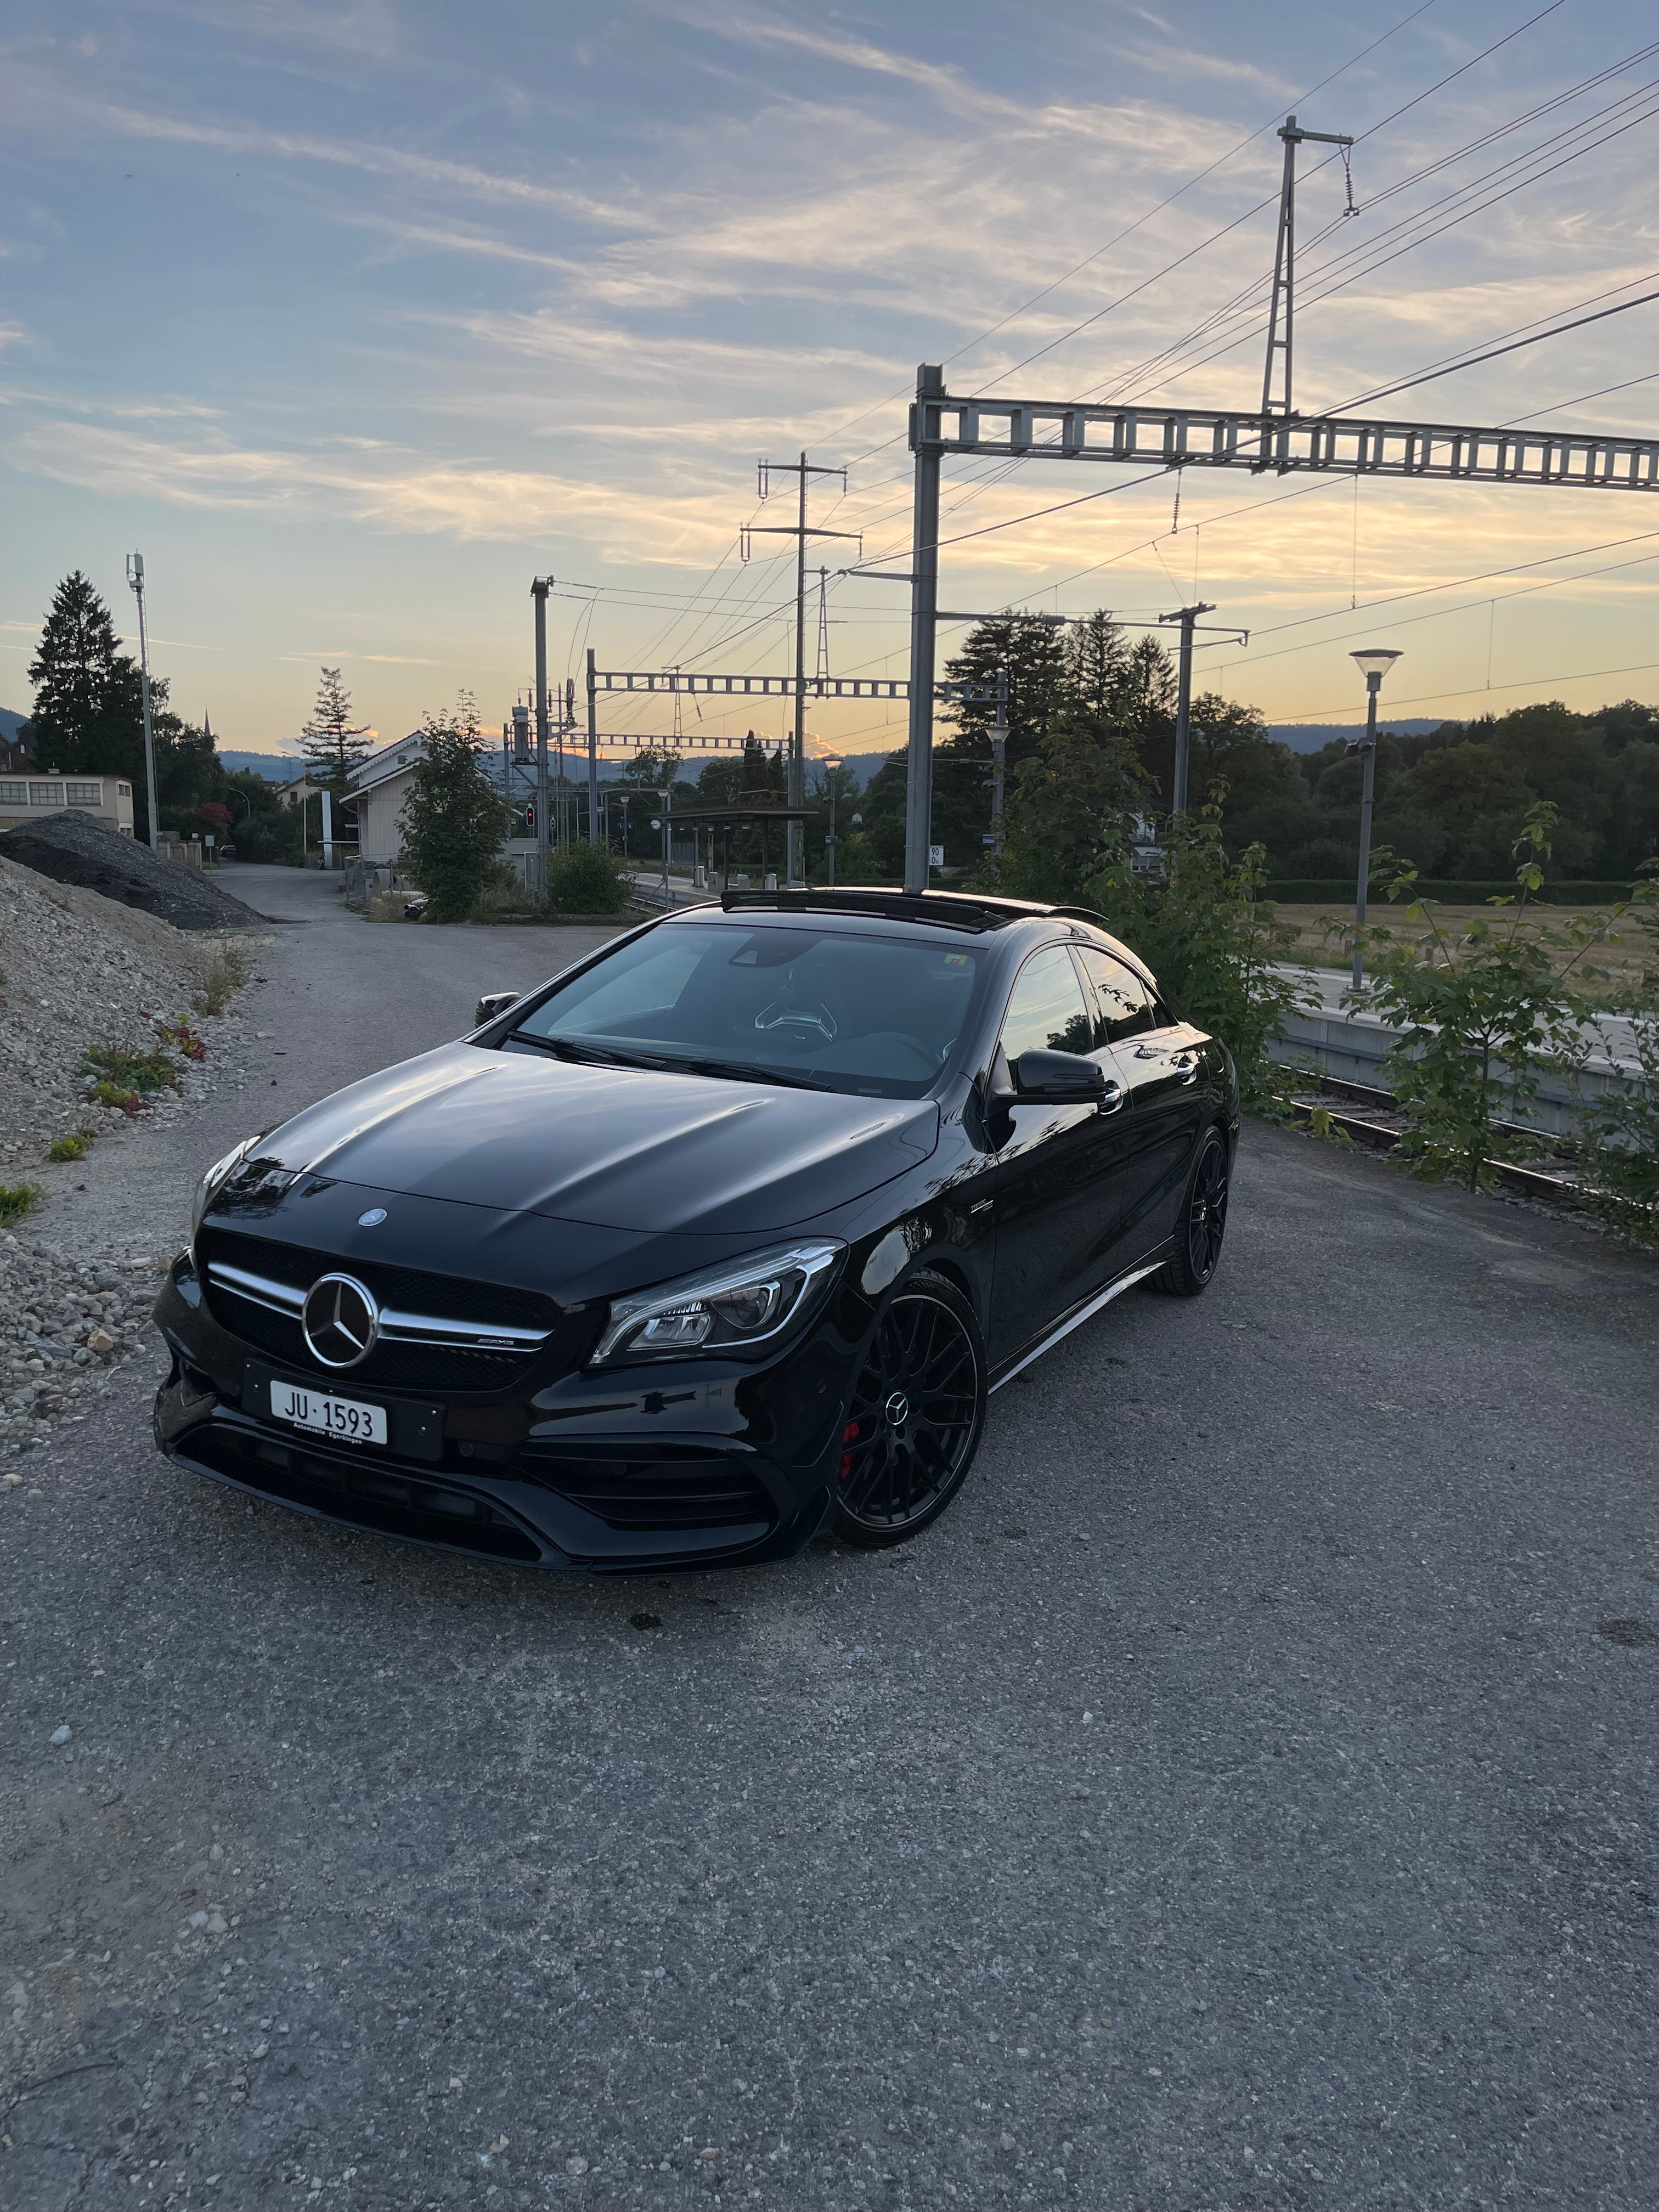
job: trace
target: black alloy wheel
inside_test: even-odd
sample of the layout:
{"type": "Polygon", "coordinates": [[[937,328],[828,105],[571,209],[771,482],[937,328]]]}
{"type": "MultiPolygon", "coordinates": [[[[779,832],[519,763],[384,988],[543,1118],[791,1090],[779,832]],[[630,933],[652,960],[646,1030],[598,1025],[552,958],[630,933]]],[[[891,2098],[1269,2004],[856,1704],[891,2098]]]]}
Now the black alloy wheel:
{"type": "Polygon", "coordinates": [[[986,1364],[982,1340],[970,1304],[951,1282],[930,1273],[910,1277],[890,1297],[877,1324],[847,1411],[837,1477],[839,1533],[850,1542],[871,1549],[895,1544],[916,1534],[941,1514],[963,1482],[979,1443],[986,1400],[986,1364]]]}
{"type": "Polygon", "coordinates": [[[1167,1294],[1190,1297],[1200,1295],[1213,1278],[1220,1259],[1226,1224],[1230,1184],[1230,1170],[1226,1141],[1220,1129],[1212,1127],[1202,1139],[1177,1233],[1177,1251],[1149,1282],[1149,1288],[1167,1294]]]}

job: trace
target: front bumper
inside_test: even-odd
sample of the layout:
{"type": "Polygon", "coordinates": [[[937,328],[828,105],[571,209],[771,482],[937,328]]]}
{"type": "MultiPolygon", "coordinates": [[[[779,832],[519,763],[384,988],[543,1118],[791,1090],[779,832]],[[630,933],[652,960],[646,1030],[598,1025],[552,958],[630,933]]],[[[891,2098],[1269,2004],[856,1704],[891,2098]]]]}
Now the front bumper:
{"type": "Polygon", "coordinates": [[[173,1370],[155,1400],[154,1428],[158,1446],[174,1462],[248,1493],[343,1525],[477,1557],[558,1571],[643,1573],[791,1557],[809,1543],[831,1515],[842,1416],[859,1351],[829,1312],[765,1368],[703,1361],[524,1378],[514,1392],[440,1404],[410,1391],[289,1368],[228,1333],[208,1310],[187,1259],[179,1261],[158,1299],[155,1316],[173,1352],[173,1370]],[[273,1376],[368,1399],[389,1409],[389,1448],[331,1442],[270,1418],[267,1380],[273,1376]]]}

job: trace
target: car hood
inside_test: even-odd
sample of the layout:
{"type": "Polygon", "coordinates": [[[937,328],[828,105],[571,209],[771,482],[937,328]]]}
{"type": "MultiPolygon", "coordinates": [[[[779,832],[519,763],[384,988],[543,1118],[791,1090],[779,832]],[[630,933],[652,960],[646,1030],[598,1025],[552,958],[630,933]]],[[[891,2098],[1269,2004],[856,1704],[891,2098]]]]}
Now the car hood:
{"type": "Polygon", "coordinates": [[[258,1148],[259,1158],[355,1184],[628,1231],[744,1233],[787,1228],[848,1204],[928,1158],[939,1142],[939,1112],[934,1102],[875,1099],[665,1073],[578,1064],[461,1043],[424,1055],[341,1091],[286,1123],[258,1148]]]}

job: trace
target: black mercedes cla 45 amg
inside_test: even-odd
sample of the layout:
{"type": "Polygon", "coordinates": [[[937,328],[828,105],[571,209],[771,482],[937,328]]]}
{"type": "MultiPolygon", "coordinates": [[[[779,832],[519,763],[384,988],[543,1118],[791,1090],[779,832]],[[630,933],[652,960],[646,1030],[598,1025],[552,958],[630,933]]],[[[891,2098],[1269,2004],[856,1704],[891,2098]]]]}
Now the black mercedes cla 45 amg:
{"type": "Polygon", "coordinates": [[[733,896],[650,921],[524,997],[485,1001],[472,1034],[349,1087],[233,1152],[203,1178],[189,1249],[173,1264],[155,1310],[173,1358],[155,1407],[157,1442],[181,1466],[333,1521],[501,1560],[561,1569],[623,1572],[779,1559],[832,1527],[854,1544],[884,1547],[925,1528],[963,1486],[979,1444],[988,1395],[1134,1283],[1191,1297],[1207,1286],[1219,1260],[1240,1109],[1226,1050],[1169,1007],[1145,967],[1085,912],[954,895],[832,891],[733,896]]]}

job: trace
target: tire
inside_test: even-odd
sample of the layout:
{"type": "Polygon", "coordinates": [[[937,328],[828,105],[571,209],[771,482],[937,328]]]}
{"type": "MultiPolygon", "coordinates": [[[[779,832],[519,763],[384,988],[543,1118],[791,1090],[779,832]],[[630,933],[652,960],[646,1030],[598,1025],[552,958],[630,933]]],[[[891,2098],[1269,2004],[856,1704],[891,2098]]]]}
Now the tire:
{"type": "Polygon", "coordinates": [[[1225,1229],[1231,1176],[1227,1143],[1220,1128],[1212,1126],[1202,1139],[1183,1201],[1176,1254],[1148,1281],[1148,1288],[1161,1294],[1190,1297],[1200,1295],[1212,1280],[1219,1262],[1225,1229]]]}
{"type": "Polygon", "coordinates": [[[988,1364],[983,1339],[970,1304],[951,1281],[929,1270],[903,1279],[889,1296],[872,1334],[847,1410],[837,1477],[836,1532],[849,1543],[865,1548],[886,1548],[919,1534],[944,1512],[965,1480],[979,1446],[986,1408],[988,1364]]]}

